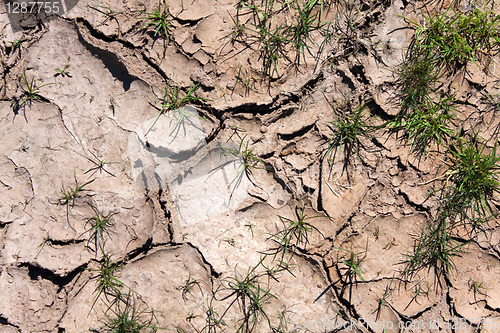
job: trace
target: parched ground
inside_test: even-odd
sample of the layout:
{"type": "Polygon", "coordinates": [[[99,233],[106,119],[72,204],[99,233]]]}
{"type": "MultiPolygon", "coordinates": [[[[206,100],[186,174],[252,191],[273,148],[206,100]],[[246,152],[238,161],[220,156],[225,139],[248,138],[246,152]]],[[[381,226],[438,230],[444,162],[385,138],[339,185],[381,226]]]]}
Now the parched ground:
{"type": "MultiPolygon", "coordinates": [[[[450,1],[317,1],[310,15],[321,18],[321,29],[311,30],[302,54],[290,43],[266,55],[266,45],[259,41],[255,20],[263,20],[265,13],[249,14],[249,6],[281,8],[272,18],[271,29],[292,24],[307,1],[173,0],[166,4],[172,17],[167,36],[145,27],[147,13],[159,8],[157,1],[82,1],[65,3],[67,13],[38,22],[30,18],[14,23],[4,2],[0,2],[0,291],[0,332],[103,332],[116,315],[130,315],[145,326],[143,331],[188,332],[496,332],[500,331],[500,229],[493,219],[471,238],[455,236],[464,251],[453,259],[454,268],[442,274],[432,268],[404,275],[407,259],[441,202],[430,193],[438,189],[449,164],[446,149],[430,146],[425,156],[417,156],[398,134],[379,126],[399,113],[397,66],[401,64],[415,30],[407,19],[424,24],[422,13],[442,12],[453,5],[450,1]],[[337,110],[364,105],[368,124],[376,128],[348,160],[339,146],[327,154],[337,110]],[[159,114],[165,85],[180,87],[182,96],[198,83],[192,106],[159,114]],[[28,84],[39,88],[33,101],[22,104],[28,84]],[[236,19],[246,28],[238,35],[236,19]]],[[[499,57],[493,54],[484,62],[469,62],[445,77],[440,89],[456,97],[454,127],[480,130],[490,150],[496,140],[498,97],[499,57]]],[[[471,2],[453,4],[456,11],[470,11],[471,2]]],[[[499,13],[497,1],[490,1],[487,8],[499,13]]]]}

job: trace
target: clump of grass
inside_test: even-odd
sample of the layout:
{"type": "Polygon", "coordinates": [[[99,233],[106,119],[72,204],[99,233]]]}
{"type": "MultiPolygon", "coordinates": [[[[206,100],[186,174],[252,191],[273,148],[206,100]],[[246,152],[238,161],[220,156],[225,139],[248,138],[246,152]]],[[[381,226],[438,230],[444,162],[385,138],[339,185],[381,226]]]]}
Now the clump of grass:
{"type": "Polygon", "coordinates": [[[84,187],[90,184],[96,180],[94,179],[89,181],[81,185],[78,185],[78,182],[75,178],[75,187],[67,186],[67,191],[64,186],[62,186],[61,191],[61,196],[58,200],[57,203],[61,205],[65,205],[74,206],[75,199],[78,198],[81,192],[84,191],[84,187]]]}
{"type": "Polygon", "coordinates": [[[28,79],[24,70],[20,76],[21,80],[20,86],[22,91],[20,98],[14,100],[13,108],[15,113],[22,107],[27,106],[31,108],[33,102],[37,100],[48,101],[47,99],[40,94],[40,90],[44,87],[55,83],[47,83],[38,85],[34,77],[28,79]]]}
{"type": "Polygon", "coordinates": [[[427,227],[422,229],[420,237],[415,243],[412,252],[406,255],[407,259],[403,275],[411,280],[419,271],[426,268],[429,270],[433,268],[438,282],[440,283],[440,277],[457,269],[453,262],[453,258],[459,256],[466,251],[462,248],[466,245],[457,241],[452,237],[452,229],[445,218],[441,218],[435,223],[428,223],[427,227]]]}
{"type": "Polygon", "coordinates": [[[211,171],[215,171],[224,167],[230,164],[234,164],[237,165],[237,174],[228,186],[230,187],[234,184],[233,189],[231,192],[231,198],[236,188],[241,184],[245,175],[249,181],[256,186],[257,186],[253,180],[253,170],[258,169],[266,169],[263,160],[259,158],[249,146],[249,142],[245,141],[246,135],[240,141],[238,147],[230,148],[219,145],[222,156],[232,156],[236,158],[227,162],[211,171]]]}
{"type": "Polygon", "coordinates": [[[362,11],[353,3],[348,1],[339,1],[340,4],[337,16],[330,28],[334,30],[333,34],[329,33],[326,34],[326,38],[329,39],[334,35],[338,36],[338,40],[344,49],[343,54],[346,55],[350,53],[356,53],[365,47],[363,43],[359,40],[363,37],[360,34],[361,28],[361,24],[363,21],[362,11]]]}
{"type": "Polygon", "coordinates": [[[407,255],[406,267],[404,272],[405,276],[412,278],[416,273],[425,268],[433,268],[437,278],[456,270],[453,259],[465,252],[463,248],[468,242],[459,242],[454,236],[458,226],[464,227],[472,235],[473,231],[481,230],[483,224],[497,215],[491,210],[493,196],[500,191],[500,184],[498,178],[500,156],[496,155],[496,143],[490,151],[486,146],[486,142],[473,133],[469,138],[456,137],[449,149],[452,161],[450,168],[445,174],[437,178],[446,178],[443,187],[435,192],[441,192],[441,200],[436,219],[428,224],[422,231],[418,240],[415,244],[412,253],[407,255]]]}
{"type": "Polygon", "coordinates": [[[90,234],[89,240],[87,245],[90,249],[89,243],[93,242],[95,247],[94,251],[97,253],[99,249],[104,252],[105,235],[111,237],[109,229],[115,224],[111,221],[111,217],[117,212],[110,212],[107,214],[100,212],[97,208],[92,205],[90,205],[95,215],[87,219],[86,225],[90,225],[90,228],[83,233],[89,232],[90,234]]]}
{"type": "Polygon", "coordinates": [[[158,7],[150,12],[144,11],[140,11],[141,14],[146,15],[137,19],[146,21],[142,28],[144,29],[148,29],[153,26],[154,32],[154,38],[158,35],[163,35],[167,43],[170,41],[170,36],[173,18],[167,6],[162,8],[161,0],[158,1],[158,7]]]}
{"type": "Polygon", "coordinates": [[[158,328],[156,323],[157,321],[153,311],[148,311],[142,308],[142,306],[134,295],[129,291],[126,295],[115,300],[114,304],[111,305],[105,313],[105,318],[103,327],[100,328],[100,332],[121,333],[132,333],[157,332],[159,328],[158,328]]]}
{"type": "Polygon", "coordinates": [[[195,95],[196,91],[200,88],[199,84],[192,83],[187,92],[183,94],[180,88],[174,84],[172,80],[168,80],[165,89],[163,93],[163,97],[161,101],[161,110],[164,112],[169,110],[173,110],[185,105],[194,101],[207,101],[207,99],[202,98],[195,95]]]}
{"type": "Polygon", "coordinates": [[[396,116],[394,120],[390,122],[391,129],[401,132],[407,144],[411,144],[411,150],[420,155],[424,155],[428,147],[435,143],[438,147],[446,144],[449,139],[453,136],[453,130],[449,127],[454,117],[454,111],[453,96],[442,98],[439,102],[435,102],[429,99],[420,104],[417,108],[412,109],[412,112],[401,113],[396,116]]]}
{"type": "Polygon", "coordinates": [[[469,61],[476,62],[478,54],[489,52],[500,43],[499,25],[500,21],[500,16],[491,11],[482,11],[476,7],[468,14],[459,13],[450,6],[450,9],[442,13],[427,16],[423,15],[426,22],[426,25],[420,25],[410,20],[416,27],[415,40],[418,47],[430,49],[437,56],[435,64],[440,65],[446,65],[449,69],[457,63],[463,64],[469,61]]]}
{"type": "Polygon", "coordinates": [[[312,33],[321,29],[324,24],[321,23],[321,10],[317,11],[316,6],[324,3],[320,0],[309,0],[307,1],[304,0],[300,1],[292,1],[291,6],[295,11],[295,23],[289,26],[287,30],[288,38],[294,46],[296,50],[295,65],[299,67],[301,56],[305,60],[305,52],[306,50],[310,51],[311,45],[315,44],[311,37],[312,33]]]}
{"type": "Polygon", "coordinates": [[[57,200],[53,201],[48,200],[53,204],[63,205],[66,206],[67,224],[73,229],[74,229],[69,222],[69,217],[71,209],[75,205],[75,201],[81,194],[81,192],[85,191],[85,187],[95,181],[95,178],[81,185],[79,185],[75,177],[75,187],[67,186],[67,190],[62,184],[61,191],[61,196],[57,200]]]}
{"type": "Polygon", "coordinates": [[[423,105],[429,102],[429,98],[436,90],[436,85],[444,73],[439,67],[434,65],[435,59],[434,55],[429,50],[416,47],[410,47],[405,56],[403,63],[396,68],[395,72],[399,81],[400,90],[399,94],[400,98],[401,110],[399,117],[404,116],[418,109],[423,105]]]}
{"type": "Polygon", "coordinates": [[[175,116],[177,120],[173,130],[174,132],[185,119],[193,116],[200,119],[206,119],[180,109],[183,106],[196,101],[209,101],[209,100],[195,95],[196,91],[200,88],[200,85],[192,83],[187,92],[185,94],[179,86],[175,85],[172,80],[168,80],[161,100],[157,100],[158,106],[150,104],[158,110],[158,114],[152,122],[146,134],[149,132],[154,124],[162,114],[171,110],[175,110],[174,118],[175,116]]]}
{"type": "Polygon", "coordinates": [[[271,293],[269,289],[264,287],[260,281],[260,278],[266,274],[259,274],[255,271],[260,265],[264,259],[264,257],[257,265],[251,268],[247,274],[242,277],[235,272],[234,278],[228,278],[226,291],[230,294],[220,299],[220,302],[231,298],[232,300],[228,307],[224,312],[219,319],[219,322],[221,320],[233,305],[237,303],[243,315],[242,322],[237,331],[240,332],[252,332],[256,326],[260,318],[265,318],[269,324],[269,319],[263,305],[268,302],[271,298],[277,299],[277,297],[271,293]]]}
{"type": "Polygon", "coordinates": [[[94,300],[91,307],[91,311],[100,295],[104,295],[106,298],[111,297],[114,301],[119,300],[122,294],[121,290],[125,286],[115,275],[119,265],[117,262],[113,262],[109,253],[104,253],[100,263],[99,268],[95,269],[87,269],[90,271],[97,273],[92,279],[96,279],[96,284],[95,295],[94,300]]]}
{"type": "Polygon", "coordinates": [[[286,29],[282,24],[271,31],[267,29],[260,32],[260,40],[261,46],[260,57],[262,60],[263,68],[262,72],[266,77],[273,78],[279,78],[280,74],[278,68],[279,62],[283,59],[288,59],[286,51],[286,46],[289,42],[286,36],[286,29]]]}
{"type": "Polygon", "coordinates": [[[322,233],[308,221],[312,218],[306,215],[304,211],[304,207],[296,206],[295,211],[295,220],[277,215],[283,225],[283,230],[275,234],[271,235],[271,239],[277,243],[277,247],[271,250],[274,256],[281,254],[282,260],[285,254],[292,253],[300,246],[307,246],[309,243],[309,237],[311,233],[315,231],[322,235],[322,233]]]}
{"type": "Polygon", "coordinates": [[[366,105],[362,105],[354,109],[349,102],[339,108],[330,103],[334,114],[335,119],[328,123],[333,132],[333,134],[329,141],[325,156],[332,163],[335,159],[338,148],[341,155],[343,150],[344,154],[345,167],[354,154],[358,156],[359,149],[363,147],[361,140],[361,138],[370,138],[376,127],[368,125],[367,122],[368,117],[365,111],[366,105]]]}
{"type": "Polygon", "coordinates": [[[443,210],[453,223],[460,222],[464,222],[471,223],[474,227],[478,227],[484,222],[493,217],[494,215],[491,209],[491,202],[494,194],[500,192],[499,174],[500,166],[500,156],[497,156],[497,144],[495,143],[492,149],[488,152],[485,141],[479,138],[477,134],[473,134],[467,139],[459,137],[456,141],[450,148],[453,161],[453,165],[446,174],[447,180],[444,194],[446,201],[443,210]]]}
{"type": "Polygon", "coordinates": [[[435,56],[431,50],[416,46],[415,42],[409,50],[403,62],[395,72],[399,80],[400,90],[399,94],[401,110],[388,124],[391,130],[402,134],[406,144],[411,144],[411,151],[420,156],[425,155],[429,146],[436,145],[444,145],[454,133],[450,127],[454,118],[454,96],[439,96],[438,85],[445,72],[435,65],[435,56]]]}
{"type": "Polygon", "coordinates": [[[262,64],[262,75],[270,80],[278,80],[282,74],[279,69],[281,62],[292,63],[298,68],[302,58],[305,62],[306,51],[310,52],[315,43],[311,34],[321,30],[325,24],[321,22],[323,10],[327,5],[323,0],[293,0],[284,2],[269,0],[260,3],[244,1],[238,2],[235,16],[231,16],[234,26],[232,31],[226,37],[231,38],[231,42],[238,40],[251,44],[255,42],[259,45],[262,64]],[[282,12],[289,13],[293,19],[287,22],[280,22],[278,16],[282,12]],[[243,20],[239,19],[248,15],[250,18],[243,20]],[[241,22],[251,22],[246,25],[241,22]]]}

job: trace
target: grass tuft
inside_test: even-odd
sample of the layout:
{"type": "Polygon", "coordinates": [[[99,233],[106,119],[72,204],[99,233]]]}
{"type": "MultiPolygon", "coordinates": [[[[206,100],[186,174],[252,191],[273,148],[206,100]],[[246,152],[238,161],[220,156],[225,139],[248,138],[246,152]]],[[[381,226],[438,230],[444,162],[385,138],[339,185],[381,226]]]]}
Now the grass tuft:
{"type": "Polygon", "coordinates": [[[347,103],[338,109],[330,103],[335,119],[328,123],[333,132],[333,136],[329,140],[325,156],[330,162],[334,162],[338,148],[341,155],[343,149],[344,155],[345,167],[354,154],[358,156],[359,149],[363,147],[361,142],[361,138],[371,138],[371,134],[377,128],[366,124],[368,117],[365,111],[366,104],[353,109],[350,103],[347,103]]]}
{"type": "Polygon", "coordinates": [[[445,145],[453,135],[453,131],[450,127],[450,124],[455,117],[454,112],[453,96],[443,97],[438,103],[427,99],[416,108],[412,108],[412,112],[403,112],[397,115],[394,120],[389,123],[393,131],[401,132],[406,144],[411,144],[411,150],[418,155],[425,155],[429,146],[435,143],[439,149],[439,145],[445,145]]]}
{"type": "Polygon", "coordinates": [[[243,315],[242,322],[236,332],[252,332],[256,326],[260,318],[265,318],[269,324],[269,319],[263,305],[268,302],[271,298],[277,299],[277,297],[271,293],[269,289],[262,286],[260,278],[267,274],[259,274],[255,272],[256,268],[260,266],[265,257],[256,265],[245,275],[240,277],[236,271],[234,278],[227,278],[227,290],[230,294],[220,299],[221,302],[228,299],[232,299],[232,301],[219,319],[220,322],[227,312],[233,305],[237,303],[243,315]]]}
{"type": "Polygon", "coordinates": [[[230,187],[234,184],[230,198],[230,200],[235,190],[242,182],[245,175],[254,186],[258,186],[253,179],[253,169],[267,169],[264,165],[264,161],[259,158],[249,146],[249,142],[245,140],[246,136],[240,139],[239,147],[229,148],[219,145],[222,156],[232,156],[236,159],[231,160],[212,170],[212,172],[225,167],[231,163],[237,165],[237,174],[228,186],[230,187]]]}
{"type": "Polygon", "coordinates": [[[107,300],[110,296],[114,302],[120,300],[122,293],[121,291],[124,285],[115,275],[116,271],[119,267],[119,263],[111,261],[111,255],[108,253],[102,253],[102,259],[100,263],[99,268],[95,269],[87,269],[90,271],[97,273],[92,279],[96,279],[96,288],[94,292],[95,294],[94,300],[90,309],[90,312],[97,301],[97,299],[103,294],[107,300]]]}
{"type": "Polygon", "coordinates": [[[276,234],[271,235],[271,239],[278,244],[276,248],[271,249],[273,255],[281,254],[281,258],[282,260],[285,254],[292,253],[300,246],[304,247],[309,244],[309,237],[312,232],[315,231],[322,235],[322,233],[314,226],[309,221],[311,218],[304,213],[304,207],[297,206],[295,209],[295,220],[277,215],[283,225],[284,229],[276,234]]]}
{"type": "Polygon", "coordinates": [[[429,270],[433,268],[438,282],[440,282],[440,277],[453,271],[456,271],[456,267],[453,262],[453,258],[459,256],[465,252],[463,248],[466,244],[454,240],[451,234],[452,230],[446,219],[443,218],[436,223],[428,223],[426,228],[422,229],[419,239],[415,242],[412,253],[406,255],[407,259],[403,275],[411,280],[419,271],[426,268],[429,270]]]}
{"type": "Polygon", "coordinates": [[[137,298],[129,291],[125,296],[118,299],[111,305],[105,313],[105,317],[104,326],[100,328],[100,332],[119,333],[132,333],[155,332],[159,329],[155,323],[156,319],[154,312],[141,309],[141,304],[139,304],[137,298]]]}
{"type": "Polygon", "coordinates": [[[26,75],[25,71],[22,72],[24,73],[20,75],[21,79],[20,87],[22,91],[21,96],[13,101],[13,111],[17,113],[20,108],[24,108],[27,106],[31,108],[33,102],[37,100],[48,101],[47,99],[40,94],[40,90],[45,86],[47,86],[55,83],[47,83],[38,85],[34,77],[29,80],[26,75]]]}
{"type": "Polygon", "coordinates": [[[174,117],[176,117],[177,121],[172,132],[176,131],[179,127],[179,126],[185,119],[193,116],[200,119],[206,119],[180,109],[181,107],[186,105],[195,101],[209,101],[209,100],[195,95],[195,93],[200,87],[200,85],[192,83],[190,87],[186,93],[183,93],[180,87],[174,84],[172,80],[168,80],[161,100],[157,100],[158,106],[150,104],[158,110],[158,114],[152,122],[146,134],[150,131],[160,116],[164,113],[171,110],[175,111],[174,117]]]}
{"type": "Polygon", "coordinates": [[[410,20],[416,26],[415,39],[417,47],[428,49],[436,55],[436,59],[435,64],[439,66],[445,65],[450,69],[458,63],[463,64],[470,61],[476,62],[479,54],[489,54],[500,42],[499,26],[500,20],[500,16],[491,11],[486,10],[482,11],[476,7],[469,13],[460,13],[451,7],[451,10],[427,16],[423,15],[426,22],[424,25],[420,25],[410,20]]]}
{"type": "Polygon", "coordinates": [[[90,224],[90,228],[83,233],[89,232],[90,234],[89,240],[87,245],[90,249],[89,243],[93,242],[95,247],[93,252],[96,252],[96,256],[99,249],[104,253],[105,235],[111,237],[109,229],[115,224],[111,221],[111,217],[117,212],[110,212],[107,214],[100,212],[97,208],[92,205],[90,205],[95,215],[87,219],[86,225],[90,224]]]}
{"type": "Polygon", "coordinates": [[[478,227],[484,222],[496,215],[491,210],[492,205],[491,201],[494,195],[500,193],[500,185],[498,175],[500,168],[500,156],[497,156],[497,143],[495,143],[492,149],[487,149],[485,141],[478,137],[477,133],[467,138],[458,137],[455,144],[450,147],[450,151],[453,159],[453,165],[447,173],[447,186],[445,189],[445,195],[446,203],[443,209],[444,213],[451,219],[452,223],[461,222],[465,222],[472,223],[473,227],[478,227]]]}
{"type": "Polygon", "coordinates": [[[162,8],[161,0],[158,1],[158,7],[150,12],[140,11],[141,14],[146,15],[137,19],[146,21],[142,28],[144,29],[148,29],[153,26],[154,32],[154,38],[158,35],[163,35],[167,43],[170,41],[170,36],[172,25],[172,20],[173,18],[167,6],[162,8]]]}

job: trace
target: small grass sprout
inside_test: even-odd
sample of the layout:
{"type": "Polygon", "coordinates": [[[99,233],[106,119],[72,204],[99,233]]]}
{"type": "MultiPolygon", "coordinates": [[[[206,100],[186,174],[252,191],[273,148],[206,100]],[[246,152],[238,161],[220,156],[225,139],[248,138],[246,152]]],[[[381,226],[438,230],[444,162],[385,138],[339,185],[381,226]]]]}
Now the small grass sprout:
{"type": "Polygon", "coordinates": [[[153,26],[154,32],[154,38],[158,35],[162,35],[165,37],[167,44],[170,40],[170,35],[172,26],[172,22],[173,18],[167,6],[162,8],[161,0],[158,1],[158,7],[150,12],[140,11],[141,14],[146,15],[138,19],[146,21],[142,28],[147,29],[153,26]]]}
{"type": "Polygon", "coordinates": [[[40,95],[40,89],[44,87],[55,83],[47,83],[38,85],[34,77],[28,79],[25,71],[20,75],[22,82],[20,83],[21,91],[22,89],[21,98],[15,99],[13,107],[15,113],[22,107],[27,106],[31,108],[33,102],[37,100],[48,101],[48,99],[40,95]]]}
{"type": "Polygon", "coordinates": [[[488,297],[487,292],[490,288],[487,288],[485,287],[483,282],[479,282],[475,280],[471,279],[468,280],[469,291],[472,291],[474,296],[474,300],[477,301],[477,296],[481,296],[488,297]]]}
{"type": "Polygon", "coordinates": [[[378,306],[376,310],[375,309],[376,315],[376,316],[375,320],[378,321],[380,317],[381,313],[384,308],[388,303],[387,299],[391,294],[393,290],[392,285],[392,284],[394,280],[394,276],[386,287],[382,296],[378,301],[378,306]]]}
{"type": "Polygon", "coordinates": [[[344,293],[347,287],[349,294],[349,302],[352,298],[352,290],[354,285],[358,283],[358,279],[363,282],[365,281],[363,277],[364,272],[360,265],[365,261],[367,256],[368,246],[368,238],[365,251],[355,253],[351,250],[340,248],[333,248],[346,253],[340,257],[337,256],[337,261],[345,266],[343,267],[337,266],[338,268],[340,279],[344,281],[345,283],[342,288],[341,292],[344,293]]]}
{"type": "Polygon", "coordinates": [[[214,309],[212,305],[207,309],[206,314],[206,325],[204,329],[208,329],[208,332],[212,333],[218,332],[218,329],[223,329],[228,326],[214,309]]]}
{"type": "Polygon", "coordinates": [[[67,186],[67,190],[62,184],[61,191],[61,196],[57,200],[53,201],[48,201],[53,204],[62,205],[66,206],[67,224],[73,229],[74,229],[69,222],[69,217],[71,209],[75,204],[75,200],[80,196],[81,192],[85,191],[85,187],[95,181],[95,178],[81,185],[79,185],[75,177],[75,187],[67,186]]]}
{"type": "Polygon", "coordinates": [[[98,170],[99,172],[100,173],[105,172],[111,176],[116,177],[116,176],[107,170],[105,168],[106,165],[116,164],[118,162],[106,162],[99,158],[95,153],[90,150],[89,151],[93,158],[86,157],[87,159],[88,160],[94,164],[94,167],[91,168],[87,170],[84,174],[91,173],[89,177],[90,179],[98,170]]]}
{"type": "Polygon", "coordinates": [[[68,71],[68,70],[70,66],[69,64],[66,64],[63,69],[57,68],[55,70],[56,74],[53,76],[56,77],[60,76],[64,78],[65,77],[71,77],[71,76],[68,71]]]}
{"type": "Polygon", "coordinates": [[[101,24],[102,25],[106,23],[106,22],[110,20],[114,20],[118,23],[116,16],[120,14],[123,14],[123,12],[118,12],[113,10],[110,6],[105,4],[101,1],[97,1],[97,5],[93,6],[88,6],[107,17],[105,19],[101,24]]]}
{"type": "Polygon", "coordinates": [[[90,225],[90,228],[83,233],[89,232],[90,236],[87,246],[92,242],[94,243],[96,255],[99,249],[104,253],[105,235],[111,237],[110,231],[109,229],[115,224],[111,221],[111,217],[117,213],[115,212],[110,212],[107,214],[100,212],[97,208],[90,204],[90,206],[95,215],[87,219],[86,225],[90,225]]]}
{"type": "Polygon", "coordinates": [[[231,32],[227,35],[224,37],[230,37],[230,42],[233,43],[236,41],[243,41],[244,43],[246,33],[246,29],[244,25],[240,22],[240,18],[239,9],[237,13],[234,17],[228,12],[228,13],[234,25],[231,32]]]}
{"type": "Polygon", "coordinates": [[[335,249],[346,252],[348,256],[347,257],[343,256],[338,261],[345,265],[346,272],[344,275],[349,284],[355,283],[358,277],[363,282],[365,281],[363,277],[364,272],[361,267],[362,262],[366,259],[367,254],[367,250],[359,253],[355,253],[351,250],[340,248],[335,248],[335,249]],[[365,254],[362,257],[361,254],[365,254]]]}
{"type": "Polygon", "coordinates": [[[16,39],[12,44],[11,49],[11,53],[18,49],[21,53],[23,49],[23,47],[22,43],[26,41],[27,40],[21,39],[16,39]]]}
{"type": "Polygon", "coordinates": [[[189,273],[188,279],[185,282],[183,286],[176,289],[183,291],[182,292],[182,296],[183,300],[187,301],[187,295],[191,293],[194,287],[197,286],[202,294],[203,294],[203,290],[201,288],[200,284],[200,280],[193,279],[189,273]]]}
{"type": "Polygon", "coordinates": [[[45,246],[45,245],[49,244],[49,247],[52,244],[53,240],[49,235],[48,233],[38,246],[39,249],[37,253],[34,258],[36,259],[41,252],[45,246]]]}
{"type": "Polygon", "coordinates": [[[409,289],[414,289],[414,292],[412,297],[410,301],[406,306],[404,309],[404,311],[414,302],[418,303],[418,299],[420,296],[424,296],[429,297],[430,287],[428,282],[420,280],[409,289]]]}
{"type": "Polygon", "coordinates": [[[254,89],[254,86],[256,82],[256,79],[251,76],[249,77],[251,78],[247,78],[247,75],[243,72],[241,64],[240,64],[238,69],[238,73],[235,81],[234,86],[232,89],[232,93],[233,93],[237,86],[239,84],[244,85],[243,86],[245,90],[245,96],[248,96],[249,92],[254,89]]]}
{"type": "Polygon", "coordinates": [[[312,217],[307,216],[304,211],[304,207],[296,206],[295,209],[295,219],[292,219],[278,215],[278,217],[283,225],[284,229],[276,234],[271,235],[271,239],[277,243],[277,247],[271,250],[275,256],[280,253],[282,257],[288,253],[293,253],[299,246],[306,247],[309,243],[309,237],[312,232],[315,231],[321,235],[323,235],[319,229],[312,225],[309,221],[312,217]]]}

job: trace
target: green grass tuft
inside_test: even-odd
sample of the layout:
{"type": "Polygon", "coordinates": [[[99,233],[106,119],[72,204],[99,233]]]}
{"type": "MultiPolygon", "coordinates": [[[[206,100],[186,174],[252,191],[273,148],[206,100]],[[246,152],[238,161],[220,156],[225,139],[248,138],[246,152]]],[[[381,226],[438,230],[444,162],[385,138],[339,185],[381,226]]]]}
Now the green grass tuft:
{"type": "Polygon", "coordinates": [[[156,319],[154,312],[141,309],[141,305],[133,294],[130,291],[129,293],[115,301],[108,309],[105,314],[104,326],[99,330],[100,332],[119,333],[134,333],[155,332],[159,329],[155,323],[156,319]]]}
{"type": "Polygon", "coordinates": [[[14,99],[13,104],[13,110],[17,113],[20,108],[25,108],[25,106],[31,107],[33,102],[37,100],[48,101],[47,99],[40,94],[40,90],[44,87],[55,83],[47,83],[38,85],[34,77],[28,79],[25,71],[20,75],[21,79],[20,87],[22,92],[20,98],[14,99]]]}
{"type": "Polygon", "coordinates": [[[436,55],[436,59],[435,64],[439,66],[445,65],[450,69],[458,63],[464,64],[469,61],[476,62],[481,54],[487,54],[500,43],[499,25],[500,21],[500,16],[491,11],[486,10],[482,11],[476,7],[471,12],[467,13],[460,13],[453,9],[427,16],[423,15],[426,22],[422,26],[410,20],[416,26],[415,39],[417,47],[426,48],[436,55]]]}
{"type": "Polygon", "coordinates": [[[377,128],[367,124],[368,117],[365,111],[366,105],[362,105],[356,108],[352,108],[350,103],[346,103],[343,107],[337,108],[330,103],[334,114],[335,119],[328,123],[333,132],[333,136],[329,140],[325,156],[330,162],[334,162],[338,148],[341,155],[343,150],[346,165],[354,154],[359,157],[358,151],[362,147],[361,138],[372,138],[371,134],[377,128]]]}
{"type": "Polygon", "coordinates": [[[447,173],[447,182],[444,194],[446,201],[443,210],[453,223],[460,222],[471,223],[473,227],[478,227],[484,222],[494,217],[491,207],[494,194],[500,192],[499,174],[500,166],[500,156],[497,156],[497,146],[496,142],[491,150],[486,147],[486,141],[482,140],[476,133],[467,138],[459,137],[450,149],[453,160],[453,165],[447,173]]]}
{"type": "Polygon", "coordinates": [[[141,14],[146,15],[137,19],[146,21],[142,28],[144,29],[148,29],[153,26],[154,32],[154,38],[158,35],[163,35],[167,43],[170,41],[170,37],[172,25],[173,18],[167,6],[162,8],[161,0],[158,1],[158,7],[150,12],[140,11],[141,14]]]}
{"type": "Polygon", "coordinates": [[[407,144],[411,144],[411,150],[419,155],[424,155],[428,147],[435,143],[439,149],[440,144],[444,146],[453,135],[453,131],[450,126],[451,122],[455,118],[454,111],[453,96],[442,98],[439,102],[435,102],[429,99],[427,99],[421,104],[410,112],[402,113],[398,114],[393,121],[390,122],[390,125],[393,130],[401,132],[407,144]]]}

